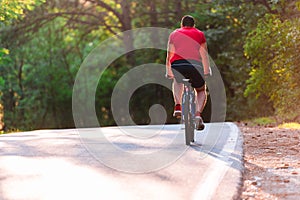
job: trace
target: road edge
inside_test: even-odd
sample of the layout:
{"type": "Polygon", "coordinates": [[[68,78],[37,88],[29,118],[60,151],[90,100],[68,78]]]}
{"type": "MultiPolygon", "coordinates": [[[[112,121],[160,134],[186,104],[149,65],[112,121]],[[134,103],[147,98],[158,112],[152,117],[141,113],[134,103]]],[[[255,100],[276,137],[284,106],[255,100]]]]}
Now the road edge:
{"type": "Polygon", "coordinates": [[[243,146],[244,138],[242,133],[238,126],[235,123],[231,122],[232,123],[228,123],[231,127],[237,129],[237,133],[238,135],[236,144],[234,150],[229,156],[227,161],[228,167],[229,168],[225,174],[217,189],[213,198],[211,199],[217,199],[215,200],[224,199],[231,199],[236,200],[240,199],[241,194],[243,185],[244,162],[244,151],[243,146]]]}

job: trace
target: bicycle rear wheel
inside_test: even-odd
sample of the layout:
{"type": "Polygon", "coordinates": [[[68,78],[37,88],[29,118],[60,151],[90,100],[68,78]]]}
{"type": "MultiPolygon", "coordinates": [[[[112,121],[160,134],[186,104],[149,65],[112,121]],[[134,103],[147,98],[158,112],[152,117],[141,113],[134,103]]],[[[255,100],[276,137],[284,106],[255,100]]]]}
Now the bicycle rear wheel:
{"type": "Polygon", "coordinates": [[[191,105],[190,112],[190,119],[189,117],[190,123],[190,142],[194,142],[194,136],[197,122],[195,118],[195,111],[196,107],[195,102],[195,96],[193,96],[191,100],[191,102],[190,107],[191,105]]]}
{"type": "Polygon", "coordinates": [[[190,145],[191,139],[191,125],[192,127],[191,120],[191,115],[189,103],[190,101],[190,95],[184,94],[183,99],[183,118],[185,126],[185,141],[186,145],[190,145]]]}

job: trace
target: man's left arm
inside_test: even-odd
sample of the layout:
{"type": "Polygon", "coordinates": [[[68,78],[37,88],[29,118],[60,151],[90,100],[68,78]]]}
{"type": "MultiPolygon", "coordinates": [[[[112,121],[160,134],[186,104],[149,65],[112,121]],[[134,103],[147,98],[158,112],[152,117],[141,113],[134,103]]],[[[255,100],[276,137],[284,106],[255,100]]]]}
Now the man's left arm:
{"type": "Polygon", "coordinates": [[[209,59],[207,47],[207,43],[205,42],[201,44],[200,47],[200,54],[202,59],[202,63],[204,68],[204,76],[208,76],[211,75],[210,67],[209,63],[209,59]]]}

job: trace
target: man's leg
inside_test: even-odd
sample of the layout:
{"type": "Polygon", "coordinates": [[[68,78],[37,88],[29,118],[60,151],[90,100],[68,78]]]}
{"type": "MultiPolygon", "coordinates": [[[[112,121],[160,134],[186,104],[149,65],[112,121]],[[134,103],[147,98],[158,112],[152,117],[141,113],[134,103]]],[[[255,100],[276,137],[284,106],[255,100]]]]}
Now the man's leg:
{"type": "Polygon", "coordinates": [[[196,107],[196,111],[200,112],[201,114],[206,104],[207,100],[206,85],[205,85],[200,88],[196,88],[196,100],[197,102],[196,107]]]}
{"type": "Polygon", "coordinates": [[[174,78],[172,87],[173,93],[173,94],[175,105],[173,116],[176,117],[181,117],[181,102],[183,90],[183,83],[178,83],[174,78]]]}
{"type": "Polygon", "coordinates": [[[201,115],[202,112],[206,104],[207,99],[206,86],[205,84],[204,86],[200,88],[196,88],[196,102],[197,100],[196,107],[196,119],[198,119],[198,123],[197,128],[199,130],[203,130],[205,126],[204,125],[201,115]]]}
{"type": "Polygon", "coordinates": [[[173,87],[172,85],[173,93],[173,94],[175,105],[180,104],[181,104],[183,91],[183,83],[178,83],[174,78],[173,83],[173,87]]]}

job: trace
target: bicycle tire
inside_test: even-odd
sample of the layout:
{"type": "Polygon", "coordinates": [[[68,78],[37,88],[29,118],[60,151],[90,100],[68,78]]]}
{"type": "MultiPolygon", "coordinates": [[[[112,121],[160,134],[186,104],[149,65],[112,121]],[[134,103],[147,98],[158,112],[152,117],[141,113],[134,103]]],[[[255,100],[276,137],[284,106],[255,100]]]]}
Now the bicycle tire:
{"type": "Polygon", "coordinates": [[[191,119],[190,112],[190,108],[189,104],[190,100],[190,95],[188,95],[185,93],[184,92],[183,101],[184,101],[183,104],[184,107],[183,112],[184,110],[183,115],[183,117],[185,125],[185,141],[186,145],[190,145],[191,137],[191,133],[190,128],[191,130],[191,123],[190,125],[191,119]]]}
{"type": "Polygon", "coordinates": [[[190,133],[190,142],[194,142],[194,136],[196,127],[195,114],[196,105],[195,102],[195,96],[190,95],[193,97],[191,97],[190,112],[190,130],[191,128],[190,133]]]}

